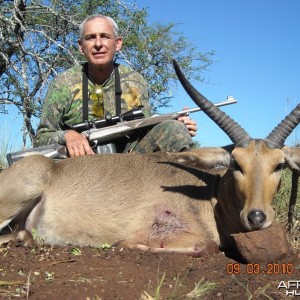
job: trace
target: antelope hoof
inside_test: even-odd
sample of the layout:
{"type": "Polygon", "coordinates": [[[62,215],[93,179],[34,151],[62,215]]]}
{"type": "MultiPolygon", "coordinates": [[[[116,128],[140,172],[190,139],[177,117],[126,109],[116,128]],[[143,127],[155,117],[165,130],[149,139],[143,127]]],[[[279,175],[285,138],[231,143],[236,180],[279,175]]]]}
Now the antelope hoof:
{"type": "Polygon", "coordinates": [[[31,246],[35,243],[34,242],[32,235],[29,231],[25,230],[20,230],[22,231],[19,231],[7,234],[0,236],[0,245],[7,243],[11,241],[15,241],[20,240],[23,244],[25,246],[31,246]]]}

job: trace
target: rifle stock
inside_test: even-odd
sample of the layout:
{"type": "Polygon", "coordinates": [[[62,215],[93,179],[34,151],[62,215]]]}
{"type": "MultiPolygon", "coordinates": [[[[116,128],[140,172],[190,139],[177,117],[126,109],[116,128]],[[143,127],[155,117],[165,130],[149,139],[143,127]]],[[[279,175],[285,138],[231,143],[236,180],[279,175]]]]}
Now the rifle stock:
{"type": "MultiPolygon", "coordinates": [[[[141,119],[136,119],[128,121],[122,121],[110,126],[99,128],[93,128],[83,131],[82,134],[87,137],[90,142],[96,141],[100,144],[104,144],[125,136],[130,136],[135,132],[140,130],[149,129],[162,122],[166,120],[173,119],[177,119],[181,116],[187,115],[202,110],[199,108],[194,108],[192,109],[184,110],[177,112],[168,114],[160,115],[154,115],[150,117],[141,119]]],[[[39,154],[54,159],[64,159],[68,157],[68,154],[65,146],[56,143],[50,145],[42,146],[26,150],[7,154],[7,159],[9,166],[15,162],[27,156],[35,154],[39,154]]],[[[238,101],[232,97],[227,97],[227,101],[220,102],[213,104],[216,106],[223,106],[236,103],[238,101]]]]}
{"type": "Polygon", "coordinates": [[[31,155],[38,154],[54,159],[64,159],[68,157],[67,151],[65,146],[55,143],[56,144],[52,144],[34,148],[29,149],[12,153],[8,153],[6,156],[9,166],[21,159],[31,155]]]}

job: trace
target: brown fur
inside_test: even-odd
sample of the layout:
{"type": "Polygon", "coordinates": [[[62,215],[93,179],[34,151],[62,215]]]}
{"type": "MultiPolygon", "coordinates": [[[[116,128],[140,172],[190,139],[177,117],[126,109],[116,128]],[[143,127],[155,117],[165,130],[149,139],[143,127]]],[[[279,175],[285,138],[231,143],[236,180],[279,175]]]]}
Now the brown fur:
{"type": "MultiPolygon", "coordinates": [[[[292,152],[296,163],[299,163],[300,151],[287,148],[283,151],[279,149],[269,149],[261,140],[253,140],[247,148],[202,148],[182,153],[130,154],[96,155],[76,158],[55,162],[43,156],[35,155],[27,157],[0,173],[0,224],[12,218],[17,221],[10,223],[18,225],[18,230],[29,230],[36,229],[38,236],[47,243],[62,245],[66,244],[95,246],[106,242],[112,244],[122,243],[131,248],[139,248],[155,252],[160,251],[181,252],[199,255],[207,250],[207,245],[213,242],[223,249],[230,247],[230,233],[253,230],[247,216],[254,208],[264,212],[266,219],[261,228],[269,227],[275,217],[271,204],[280,182],[281,171],[276,170],[277,165],[285,162],[285,156],[292,152]],[[236,163],[240,166],[237,170],[236,163]]],[[[5,242],[5,236],[2,236],[1,242],[5,242]]]]}

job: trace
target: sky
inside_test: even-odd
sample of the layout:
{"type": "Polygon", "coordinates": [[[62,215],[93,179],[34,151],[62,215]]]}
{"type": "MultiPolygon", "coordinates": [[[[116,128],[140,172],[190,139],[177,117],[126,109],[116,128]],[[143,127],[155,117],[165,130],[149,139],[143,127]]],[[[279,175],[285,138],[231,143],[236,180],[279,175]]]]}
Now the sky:
{"type": "MultiPolygon", "coordinates": [[[[202,52],[215,51],[214,62],[203,75],[208,83],[192,82],[195,87],[207,98],[213,102],[219,102],[224,100],[230,95],[237,99],[238,103],[220,108],[237,122],[254,138],[265,138],[278,124],[300,101],[300,0],[189,0],[185,1],[165,0],[135,0],[139,8],[146,7],[149,14],[149,21],[165,24],[172,22],[176,23],[175,31],[182,33],[188,39],[202,52]]],[[[197,140],[204,146],[221,146],[232,143],[223,131],[201,112],[197,112],[190,116],[197,121],[198,129],[197,140]]],[[[176,95],[171,104],[170,112],[180,110],[187,104],[191,109],[196,106],[179,85],[176,95]]],[[[289,145],[293,145],[300,140],[300,132],[299,125],[285,142],[289,145]]]]}
{"type": "MultiPolygon", "coordinates": [[[[300,101],[300,37],[300,0],[188,0],[183,2],[174,0],[135,0],[138,8],[147,8],[150,23],[156,22],[164,24],[172,22],[177,24],[175,30],[181,33],[202,52],[215,51],[214,62],[207,71],[202,74],[208,83],[193,82],[194,86],[207,98],[213,102],[219,102],[225,100],[227,96],[232,96],[237,99],[238,103],[220,108],[237,122],[254,138],[265,138],[273,129],[300,101]]],[[[220,129],[202,112],[192,113],[191,117],[197,121],[198,129],[196,140],[200,142],[201,146],[222,146],[232,143],[224,132],[220,129]]],[[[172,93],[176,96],[165,113],[181,110],[185,106],[192,108],[197,107],[179,84],[177,90],[172,93]]],[[[0,126],[2,131],[4,127],[8,128],[17,115],[6,115],[0,114],[0,126]]],[[[300,132],[299,125],[285,142],[289,145],[293,145],[300,140],[300,132]]],[[[13,132],[13,141],[21,141],[21,132],[13,132]]]]}

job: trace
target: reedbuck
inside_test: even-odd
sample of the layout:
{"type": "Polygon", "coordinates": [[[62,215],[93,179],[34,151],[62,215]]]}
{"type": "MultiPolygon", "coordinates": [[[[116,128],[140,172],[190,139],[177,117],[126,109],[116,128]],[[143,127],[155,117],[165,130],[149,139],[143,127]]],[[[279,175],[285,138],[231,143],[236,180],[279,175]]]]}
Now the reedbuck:
{"type": "Polygon", "coordinates": [[[300,148],[283,146],[284,142],[300,121],[300,104],[264,139],[252,139],[245,130],[193,88],[181,72],[178,66],[174,63],[177,76],[189,95],[208,116],[229,136],[234,144],[223,147],[200,148],[180,153],[126,154],[98,155],[68,159],[57,162],[40,155],[35,155],[22,159],[0,174],[0,224],[4,229],[0,238],[2,243],[18,236],[29,237],[32,229],[36,229],[37,234],[45,243],[61,245],[69,244],[78,245],[99,245],[105,242],[112,244],[148,250],[155,252],[177,252],[200,256],[208,245],[217,245],[222,251],[231,247],[231,234],[236,233],[264,229],[271,225],[274,218],[274,211],[271,206],[272,200],[279,188],[282,169],[287,166],[298,172],[300,164],[300,148]],[[8,233],[7,228],[12,228],[13,232],[8,233]]]}

